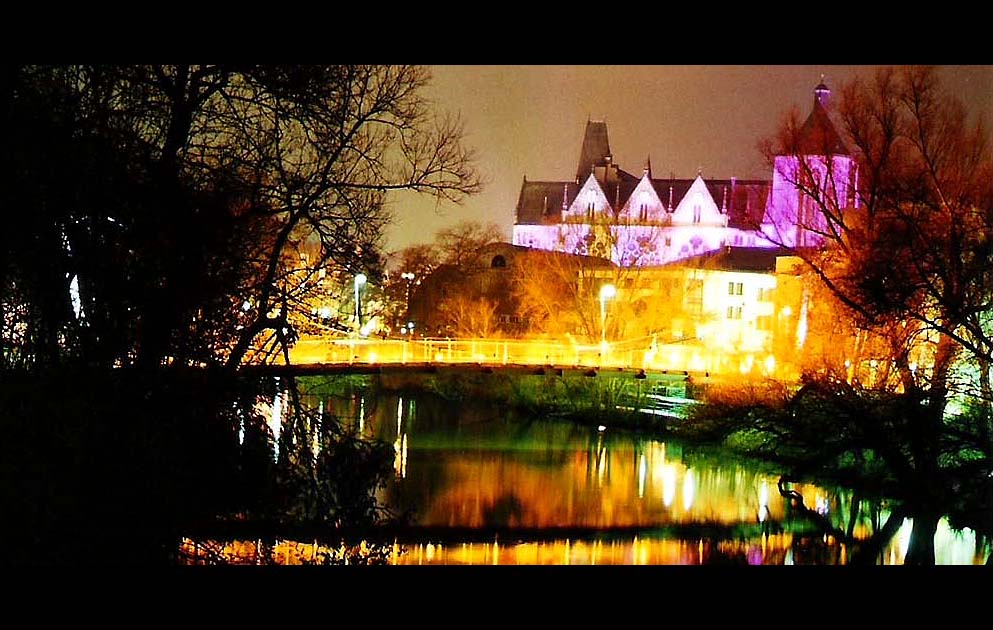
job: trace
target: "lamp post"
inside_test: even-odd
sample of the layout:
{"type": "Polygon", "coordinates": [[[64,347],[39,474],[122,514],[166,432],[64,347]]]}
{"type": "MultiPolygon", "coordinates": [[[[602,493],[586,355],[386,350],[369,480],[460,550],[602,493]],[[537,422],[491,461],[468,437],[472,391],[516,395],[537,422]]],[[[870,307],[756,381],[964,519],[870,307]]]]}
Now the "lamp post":
{"type": "Polygon", "coordinates": [[[410,295],[412,282],[415,278],[415,274],[411,272],[404,272],[400,275],[402,279],[406,280],[405,315],[404,320],[410,322],[410,295]]]}
{"type": "Polygon", "coordinates": [[[605,356],[607,346],[605,330],[606,312],[606,301],[616,296],[617,292],[615,286],[611,284],[605,284],[600,288],[599,296],[601,320],[601,346],[602,352],[605,356]]]}
{"type": "Polygon", "coordinates": [[[356,311],[357,333],[361,328],[361,317],[360,287],[366,283],[367,279],[365,274],[360,273],[355,276],[354,281],[355,299],[356,311]]]}

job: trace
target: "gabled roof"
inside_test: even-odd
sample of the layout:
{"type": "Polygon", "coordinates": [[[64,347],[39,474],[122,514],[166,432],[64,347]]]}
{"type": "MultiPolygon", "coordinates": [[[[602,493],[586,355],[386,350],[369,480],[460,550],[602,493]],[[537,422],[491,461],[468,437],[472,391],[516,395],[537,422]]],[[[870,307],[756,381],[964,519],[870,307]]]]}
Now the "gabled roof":
{"type": "Polygon", "coordinates": [[[799,134],[797,148],[802,155],[850,155],[848,150],[830,119],[829,114],[819,98],[815,97],[813,109],[801,128],[799,134]]]}
{"type": "Polygon", "coordinates": [[[580,182],[585,181],[592,171],[593,166],[605,166],[606,158],[611,155],[608,139],[606,123],[602,121],[587,121],[579,162],[577,167],[576,178],[580,182]]]}
{"type": "Polygon", "coordinates": [[[578,188],[574,182],[528,181],[524,180],[520,193],[517,208],[517,224],[529,224],[536,225],[560,222],[563,200],[568,188],[569,199],[567,203],[571,202],[575,195],[578,188]]]}

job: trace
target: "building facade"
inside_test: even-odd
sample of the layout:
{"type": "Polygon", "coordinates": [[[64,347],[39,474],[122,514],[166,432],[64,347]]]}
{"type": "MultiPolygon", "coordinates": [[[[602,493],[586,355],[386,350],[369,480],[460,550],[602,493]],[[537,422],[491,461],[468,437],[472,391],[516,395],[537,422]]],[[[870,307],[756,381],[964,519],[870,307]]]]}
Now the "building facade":
{"type": "Polygon", "coordinates": [[[705,179],[699,173],[695,179],[655,178],[648,158],[639,177],[623,170],[615,163],[609,147],[606,122],[587,121],[575,179],[564,181],[523,181],[518,199],[512,243],[519,246],[606,258],[621,266],[658,266],[728,247],[817,247],[829,220],[817,210],[817,205],[802,192],[811,177],[827,183],[835,198],[831,205],[842,209],[855,204],[854,190],[858,179],[855,164],[829,118],[829,89],[822,83],[815,88],[813,108],[791,144],[774,157],[773,175],[769,180],[705,179]]]}

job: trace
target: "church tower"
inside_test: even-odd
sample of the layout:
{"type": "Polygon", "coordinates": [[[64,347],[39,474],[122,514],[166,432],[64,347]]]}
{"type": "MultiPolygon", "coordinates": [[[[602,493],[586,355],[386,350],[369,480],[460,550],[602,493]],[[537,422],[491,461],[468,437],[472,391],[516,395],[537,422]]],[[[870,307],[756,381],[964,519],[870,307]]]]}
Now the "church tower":
{"type": "Polygon", "coordinates": [[[762,229],[772,241],[788,247],[814,247],[823,245],[825,238],[823,234],[828,228],[828,215],[837,215],[856,204],[855,187],[857,183],[856,164],[830,119],[830,91],[823,81],[815,87],[813,107],[807,119],[775,154],[771,197],[762,229]]]}

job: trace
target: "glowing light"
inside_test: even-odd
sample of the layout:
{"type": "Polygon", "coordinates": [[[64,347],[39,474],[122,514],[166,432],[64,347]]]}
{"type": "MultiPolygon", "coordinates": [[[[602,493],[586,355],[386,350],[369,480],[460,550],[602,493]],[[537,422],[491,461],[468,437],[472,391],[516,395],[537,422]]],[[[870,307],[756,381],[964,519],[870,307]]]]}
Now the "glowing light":
{"type": "Polygon", "coordinates": [[[695,498],[696,480],[692,469],[687,469],[683,481],[683,504],[684,510],[689,511],[693,504],[695,498]]]}
{"type": "Polygon", "coordinates": [[[827,498],[822,496],[819,493],[815,498],[815,510],[818,514],[825,515],[829,510],[829,504],[827,498]]]}
{"type": "Polygon", "coordinates": [[[247,300],[243,302],[242,309],[243,312],[247,312],[251,310],[252,306],[250,301],[247,300]]]}
{"type": "Polygon", "coordinates": [[[70,298],[76,319],[81,319],[82,308],[79,290],[79,286],[78,275],[74,275],[70,283],[69,288],[70,298]]]}
{"type": "Polygon", "coordinates": [[[768,482],[764,480],[759,490],[759,499],[758,518],[760,522],[764,522],[769,515],[768,500],[768,496],[769,492],[768,487],[768,482]]]}
{"type": "Polygon", "coordinates": [[[330,319],[332,314],[331,308],[327,306],[322,306],[319,310],[319,316],[323,319],[330,319]]]}
{"type": "Polygon", "coordinates": [[[662,464],[663,503],[667,508],[671,506],[676,494],[676,471],[673,465],[669,464],[662,464]]]}
{"type": "MultiPolygon", "coordinates": [[[[272,406],[269,425],[273,436],[274,444],[274,459],[278,460],[279,448],[279,438],[281,430],[282,416],[282,391],[277,391],[272,406]]],[[[278,386],[278,377],[277,379],[277,388],[278,386]]]]}
{"type": "Polygon", "coordinates": [[[606,426],[604,425],[598,425],[598,430],[599,432],[603,432],[606,430],[606,426]]]}
{"type": "Polygon", "coordinates": [[[770,375],[774,374],[775,370],[776,363],[774,355],[769,354],[764,362],[764,366],[766,375],[770,375]]]}
{"type": "MultiPolygon", "coordinates": [[[[908,550],[913,527],[913,518],[905,518],[897,535],[898,544],[897,546],[900,558],[905,558],[908,550]]],[[[895,564],[895,562],[890,563],[895,564]]]]}
{"type": "Polygon", "coordinates": [[[740,373],[745,374],[750,373],[754,365],[754,355],[749,354],[741,361],[740,368],[740,373]]]}
{"type": "Polygon", "coordinates": [[[644,454],[642,453],[639,458],[639,467],[638,490],[638,494],[639,498],[643,498],[645,489],[647,473],[647,460],[644,454]]]}
{"type": "Polygon", "coordinates": [[[807,323],[807,300],[805,299],[802,304],[798,322],[796,335],[797,337],[797,348],[799,349],[803,347],[806,338],[808,326],[807,323]]]}
{"type": "Polygon", "coordinates": [[[372,317],[361,327],[359,331],[360,335],[364,337],[368,337],[371,332],[378,326],[378,317],[372,317]]]}
{"type": "Polygon", "coordinates": [[[319,440],[319,432],[323,419],[324,409],[323,400],[319,401],[318,419],[319,419],[317,424],[312,431],[312,451],[315,457],[319,454],[320,447],[319,440]]]}

